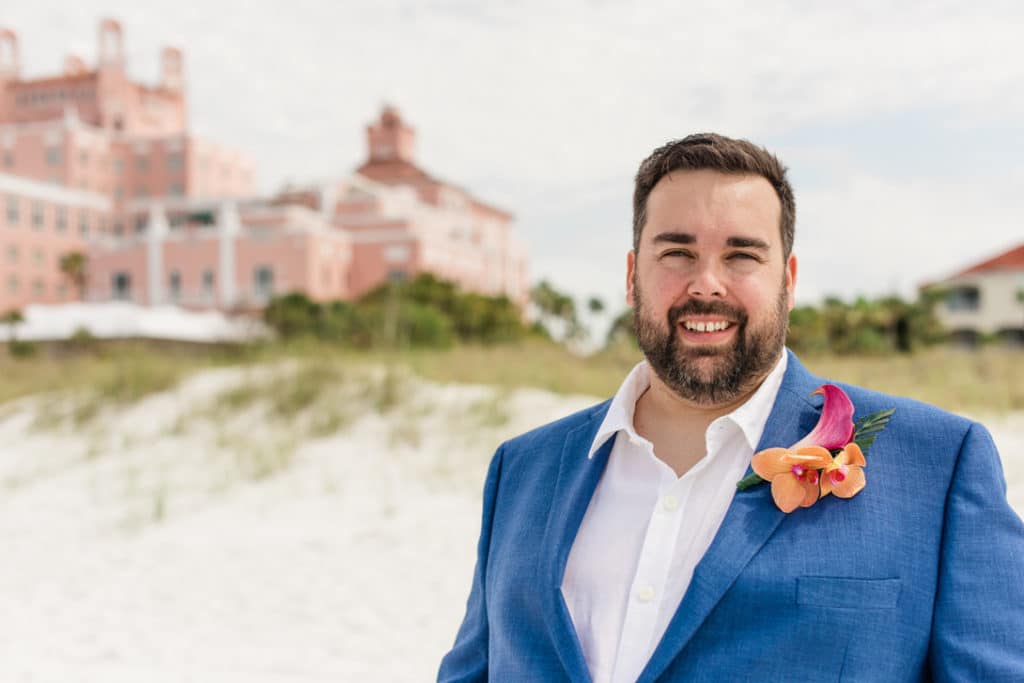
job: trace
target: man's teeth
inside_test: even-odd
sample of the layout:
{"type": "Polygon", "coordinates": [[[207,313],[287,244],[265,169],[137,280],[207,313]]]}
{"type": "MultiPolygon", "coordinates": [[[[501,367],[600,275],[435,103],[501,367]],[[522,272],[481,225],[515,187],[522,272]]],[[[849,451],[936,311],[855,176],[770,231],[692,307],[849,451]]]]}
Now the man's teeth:
{"type": "Polygon", "coordinates": [[[686,321],[684,324],[685,328],[692,331],[703,332],[721,331],[729,327],[730,323],[725,321],[719,322],[694,322],[686,321]]]}

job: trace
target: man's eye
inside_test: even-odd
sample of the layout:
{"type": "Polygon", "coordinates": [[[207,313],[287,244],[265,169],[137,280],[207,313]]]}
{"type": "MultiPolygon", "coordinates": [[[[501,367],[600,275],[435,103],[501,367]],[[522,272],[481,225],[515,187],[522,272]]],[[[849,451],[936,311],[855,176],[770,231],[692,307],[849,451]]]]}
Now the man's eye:
{"type": "Polygon", "coordinates": [[[691,256],[691,253],[685,250],[670,250],[663,253],[661,257],[687,257],[691,256]]]}
{"type": "Polygon", "coordinates": [[[753,254],[749,253],[742,252],[738,252],[733,254],[728,258],[733,259],[745,259],[757,261],[760,261],[760,258],[753,254]]]}

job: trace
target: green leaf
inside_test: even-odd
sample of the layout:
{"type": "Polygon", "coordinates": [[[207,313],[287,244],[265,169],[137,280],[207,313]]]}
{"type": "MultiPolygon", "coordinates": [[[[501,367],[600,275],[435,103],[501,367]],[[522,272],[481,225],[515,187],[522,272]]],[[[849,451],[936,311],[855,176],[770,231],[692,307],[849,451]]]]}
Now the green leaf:
{"type": "Polygon", "coordinates": [[[755,473],[750,474],[737,483],[737,489],[741,491],[748,489],[767,481],[755,473]]]}
{"type": "Polygon", "coordinates": [[[860,419],[855,423],[853,442],[857,444],[866,455],[868,451],[880,432],[886,427],[892,416],[895,412],[895,408],[873,413],[860,419]]]}

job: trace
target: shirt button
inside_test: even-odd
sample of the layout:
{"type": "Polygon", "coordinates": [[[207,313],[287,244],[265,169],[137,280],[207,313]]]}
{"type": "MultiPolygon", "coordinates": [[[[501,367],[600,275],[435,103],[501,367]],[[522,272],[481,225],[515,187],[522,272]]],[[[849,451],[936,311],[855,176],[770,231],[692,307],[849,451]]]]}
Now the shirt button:
{"type": "Polygon", "coordinates": [[[638,590],[637,595],[638,600],[643,603],[647,603],[654,599],[655,595],[655,589],[651,586],[647,585],[643,586],[638,590]]]}
{"type": "Polygon", "coordinates": [[[662,507],[665,511],[672,512],[676,511],[679,506],[679,501],[675,496],[669,495],[663,498],[661,502],[662,507]]]}

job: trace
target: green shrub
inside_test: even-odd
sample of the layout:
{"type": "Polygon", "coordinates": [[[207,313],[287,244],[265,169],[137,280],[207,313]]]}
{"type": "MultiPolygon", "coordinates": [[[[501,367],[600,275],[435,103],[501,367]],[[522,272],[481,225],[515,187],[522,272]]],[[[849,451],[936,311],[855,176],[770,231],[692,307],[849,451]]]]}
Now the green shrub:
{"type": "Polygon", "coordinates": [[[33,342],[14,339],[9,342],[8,347],[8,351],[12,357],[20,359],[25,359],[33,357],[37,353],[38,349],[37,345],[33,342]]]}
{"type": "Polygon", "coordinates": [[[311,300],[303,293],[294,292],[274,299],[269,302],[263,313],[265,322],[273,328],[281,337],[286,338],[315,334],[317,326],[321,316],[321,305],[311,300]]]}
{"type": "Polygon", "coordinates": [[[311,337],[342,346],[358,348],[386,346],[441,348],[449,346],[456,341],[489,344],[517,341],[528,334],[518,309],[506,296],[492,297],[460,291],[454,283],[441,280],[430,274],[422,274],[412,281],[385,283],[355,302],[334,301],[321,304],[311,300],[303,294],[293,293],[274,299],[264,311],[264,320],[284,339],[311,337]]]}

